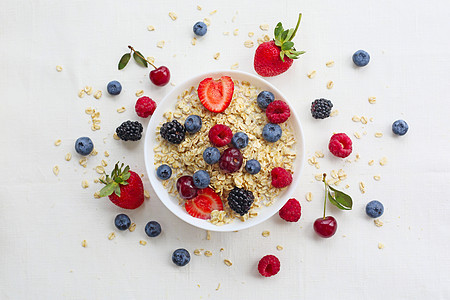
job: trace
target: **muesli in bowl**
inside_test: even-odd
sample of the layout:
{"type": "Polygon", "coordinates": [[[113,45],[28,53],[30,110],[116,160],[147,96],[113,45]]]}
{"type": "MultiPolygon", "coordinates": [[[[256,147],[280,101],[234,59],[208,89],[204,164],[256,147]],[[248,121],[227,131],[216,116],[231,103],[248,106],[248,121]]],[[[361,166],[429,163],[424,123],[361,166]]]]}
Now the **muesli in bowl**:
{"type": "Polygon", "coordinates": [[[259,218],[261,213],[277,204],[278,210],[288,199],[285,194],[280,207],[280,195],[293,188],[292,181],[296,178],[303,159],[303,138],[296,115],[276,89],[256,84],[244,77],[253,76],[240,72],[226,72],[231,74],[222,74],[200,77],[196,84],[188,85],[176,95],[173,108],[164,110],[154,128],[150,127],[146,135],[153,134],[152,148],[146,151],[146,164],[148,156],[147,152],[153,152],[153,167],[147,165],[152,184],[160,197],[158,191],[162,187],[183,211],[185,220],[194,218],[208,224],[200,227],[209,229],[213,226],[233,227],[237,223],[245,223],[259,218]],[[297,156],[301,157],[300,164],[296,164],[297,156]]]}

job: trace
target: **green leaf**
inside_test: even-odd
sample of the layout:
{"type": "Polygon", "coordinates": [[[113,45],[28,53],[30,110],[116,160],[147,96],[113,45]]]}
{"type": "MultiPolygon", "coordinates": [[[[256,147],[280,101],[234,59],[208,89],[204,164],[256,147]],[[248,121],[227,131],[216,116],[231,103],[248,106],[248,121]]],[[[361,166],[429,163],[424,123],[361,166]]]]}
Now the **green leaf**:
{"type": "Polygon", "coordinates": [[[135,51],[133,54],[133,57],[136,62],[140,65],[147,68],[148,66],[147,60],[146,62],[142,57],[143,57],[144,57],[139,51],[135,51]],[[139,55],[143,56],[141,57],[139,55]]]}
{"type": "Polygon", "coordinates": [[[286,56],[290,58],[291,59],[297,59],[297,56],[289,52],[286,52],[286,56]]]}
{"type": "Polygon", "coordinates": [[[118,65],[118,69],[121,70],[127,65],[131,57],[130,53],[127,53],[123,55],[120,60],[118,65]]]}
{"type": "Polygon", "coordinates": [[[283,62],[284,62],[284,56],[285,54],[282,50],[280,53],[280,57],[283,62]]]}
{"type": "Polygon", "coordinates": [[[116,177],[114,180],[116,183],[120,184],[125,181],[120,177],[116,177]]]}
{"type": "Polygon", "coordinates": [[[292,48],[294,44],[293,42],[289,41],[285,42],[284,42],[281,47],[281,50],[288,50],[292,48]]]}
{"type": "Polygon", "coordinates": [[[303,54],[307,52],[303,51],[291,51],[291,53],[298,56],[303,54]]]}
{"type": "Polygon", "coordinates": [[[123,180],[124,181],[128,180],[130,178],[131,174],[131,173],[128,172],[126,173],[121,176],[123,180]]]}
{"type": "Polygon", "coordinates": [[[351,210],[352,208],[353,202],[351,197],[343,192],[340,191],[333,188],[334,187],[329,186],[329,187],[334,193],[334,197],[336,200],[338,202],[348,210],[351,210]]]}
{"type": "Polygon", "coordinates": [[[288,35],[289,30],[286,30],[282,32],[280,39],[280,41],[284,42],[286,39],[287,33],[288,35]]]}
{"type": "Polygon", "coordinates": [[[99,193],[100,197],[103,197],[111,195],[114,191],[117,185],[119,184],[115,183],[111,183],[113,184],[109,184],[102,188],[99,193]]]}
{"type": "Polygon", "coordinates": [[[282,45],[282,42],[280,40],[276,39],[275,40],[275,45],[279,47],[283,46],[282,45]]]}
{"type": "Polygon", "coordinates": [[[337,207],[342,210],[348,210],[350,209],[343,206],[332,196],[330,192],[328,192],[328,198],[331,203],[337,207]]]}
{"type": "Polygon", "coordinates": [[[114,190],[114,192],[119,198],[121,195],[120,186],[118,185],[117,185],[114,190]]]}
{"type": "Polygon", "coordinates": [[[127,165],[123,171],[122,173],[124,174],[129,172],[130,168],[128,165],[127,165]]]}
{"type": "Polygon", "coordinates": [[[294,32],[294,29],[292,28],[288,30],[288,35],[287,33],[286,39],[287,41],[291,41],[291,38],[294,32]]]}
{"type": "Polygon", "coordinates": [[[279,38],[281,35],[281,34],[283,31],[284,30],[281,22],[279,22],[276,26],[274,30],[274,34],[275,40],[279,40],[279,38]]]}

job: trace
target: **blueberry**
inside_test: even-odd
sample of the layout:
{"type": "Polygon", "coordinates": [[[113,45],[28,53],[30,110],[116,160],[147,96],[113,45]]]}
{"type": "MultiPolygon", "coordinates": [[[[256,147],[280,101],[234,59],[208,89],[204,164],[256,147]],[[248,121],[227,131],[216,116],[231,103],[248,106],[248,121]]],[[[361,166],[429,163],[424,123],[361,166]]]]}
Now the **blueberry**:
{"type": "Polygon", "coordinates": [[[282,131],[281,127],[277,124],[276,124],[269,123],[265,125],[263,129],[262,135],[265,140],[269,142],[274,142],[278,141],[281,137],[282,133],[282,131]]]}
{"type": "Polygon", "coordinates": [[[131,223],[131,221],[129,217],[125,214],[120,214],[115,217],[115,221],[114,222],[117,229],[122,231],[126,230],[130,227],[131,223]]]}
{"type": "Polygon", "coordinates": [[[194,184],[197,188],[202,189],[208,187],[210,183],[210,178],[209,173],[203,170],[199,170],[193,174],[193,180],[194,184]]]}
{"type": "Polygon", "coordinates": [[[193,29],[194,33],[198,36],[204,36],[207,32],[207,26],[204,22],[198,21],[200,22],[195,23],[193,27],[193,29]]]}
{"type": "Polygon", "coordinates": [[[354,64],[360,67],[366,66],[369,62],[370,60],[370,56],[366,51],[362,50],[359,50],[355,52],[352,57],[354,64]]]}
{"type": "Polygon", "coordinates": [[[192,134],[197,132],[201,129],[202,125],[202,121],[200,117],[197,115],[191,115],[187,117],[184,125],[187,132],[192,134]]]}
{"type": "Polygon", "coordinates": [[[172,255],[172,260],[175,265],[179,266],[183,266],[187,265],[190,261],[190,255],[188,251],[185,249],[182,248],[175,250],[172,255]]]}
{"type": "Polygon", "coordinates": [[[231,141],[234,147],[238,149],[242,149],[246,147],[248,144],[249,140],[248,135],[242,132],[238,132],[234,134],[231,141]]]}
{"type": "Polygon", "coordinates": [[[121,93],[122,88],[121,84],[117,81],[112,81],[108,83],[107,88],[108,93],[112,95],[117,95],[121,93]]]}
{"type": "Polygon", "coordinates": [[[219,161],[221,154],[220,156],[220,152],[217,148],[213,147],[207,147],[203,153],[203,157],[206,163],[211,165],[216,163],[219,161]]]}
{"type": "Polygon", "coordinates": [[[159,223],[155,221],[151,221],[147,223],[145,227],[145,233],[150,237],[154,237],[158,236],[161,232],[161,227],[159,223]]]}
{"type": "Polygon", "coordinates": [[[246,161],[246,163],[245,168],[247,172],[251,174],[255,174],[259,173],[261,169],[261,165],[260,164],[257,160],[253,159],[246,161]]]}
{"type": "Polygon", "coordinates": [[[401,136],[406,134],[409,128],[408,124],[403,120],[396,120],[392,125],[392,130],[394,134],[399,135],[401,136]]]}
{"type": "Polygon", "coordinates": [[[75,149],[77,153],[84,156],[89,155],[92,151],[94,147],[94,145],[92,141],[89,137],[81,137],[77,139],[75,143],[75,149]]]}
{"type": "Polygon", "coordinates": [[[263,91],[259,93],[257,97],[257,103],[260,108],[264,110],[266,110],[267,106],[272,102],[274,101],[274,94],[268,91],[263,91]]]}
{"type": "Polygon", "coordinates": [[[172,174],[172,170],[168,165],[164,164],[158,167],[156,171],[158,177],[163,180],[166,180],[170,178],[172,174]]]}
{"type": "Polygon", "coordinates": [[[383,214],[384,210],[383,204],[376,200],[372,200],[374,201],[370,201],[366,206],[366,214],[371,217],[374,218],[380,217],[383,214]]]}

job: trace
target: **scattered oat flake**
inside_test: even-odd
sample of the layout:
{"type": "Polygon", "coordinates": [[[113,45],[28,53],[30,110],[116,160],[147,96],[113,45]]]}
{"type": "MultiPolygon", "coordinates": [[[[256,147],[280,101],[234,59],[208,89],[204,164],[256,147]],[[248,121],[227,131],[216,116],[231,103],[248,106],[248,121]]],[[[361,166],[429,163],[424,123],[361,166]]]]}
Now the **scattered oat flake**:
{"type": "Polygon", "coordinates": [[[217,60],[219,59],[220,55],[220,53],[218,52],[214,55],[214,59],[217,60]]]}
{"type": "Polygon", "coordinates": [[[249,32],[248,35],[248,37],[253,37],[254,36],[254,32],[249,32]]]}
{"type": "Polygon", "coordinates": [[[315,154],[316,157],[319,158],[323,158],[324,156],[323,152],[321,151],[316,151],[315,154]]]}
{"type": "Polygon", "coordinates": [[[206,239],[209,240],[211,239],[211,232],[208,230],[206,230],[206,239]]]}
{"type": "Polygon", "coordinates": [[[157,47],[162,48],[164,47],[165,43],[165,42],[166,41],[162,40],[158,42],[157,43],[157,47]]]}
{"type": "Polygon", "coordinates": [[[225,265],[230,266],[228,267],[232,266],[232,262],[230,260],[226,259],[224,259],[224,261],[225,265]]]}
{"type": "Polygon", "coordinates": [[[372,118],[371,116],[369,119],[370,122],[373,122],[374,120],[373,116],[372,118]]]}
{"type": "Polygon", "coordinates": [[[65,160],[68,161],[70,161],[72,157],[71,153],[67,153],[65,156],[65,160]]]}
{"type": "Polygon", "coordinates": [[[93,88],[90,86],[86,86],[84,89],[84,91],[87,93],[85,94],[91,95],[92,93],[93,88]]]}
{"type": "Polygon", "coordinates": [[[120,139],[116,133],[115,134],[114,132],[113,137],[115,140],[120,140],[120,139]]]}
{"type": "Polygon", "coordinates": [[[55,146],[59,146],[60,145],[62,141],[59,139],[55,141],[54,144],[55,146]]]}
{"type": "Polygon", "coordinates": [[[78,94],[79,99],[80,98],[83,98],[85,94],[85,91],[84,90],[80,90],[78,94]]]}
{"type": "Polygon", "coordinates": [[[315,70],[311,71],[311,72],[307,74],[308,78],[312,79],[313,78],[315,77],[317,72],[315,70]]]}
{"type": "Polygon", "coordinates": [[[374,180],[379,181],[380,181],[381,177],[379,175],[375,175],[374,177],[373,175],[374,180]]]}
{"type": "Polygon", "coordinates": [[[141,241],[139,243],[144,246],[148,243],[147,242],[143,240],[139,240],[141,241]]]}
{"type": "Polygon", "coordinates": [[[270,36],[266,35],[264,35],[263,38],[264,42],[267,42],[271,40],[270,36]]]}
{"type": "Polygon", "coordinates": [[[250,40],[246,40],[244,43],[244,46],[248,48],[252,48],[254,46],[254,42],[250,40]]]}
{"type": "Polygon", "coordinates": [[[352,117],[352,121],[355,122],[360,122],[361,118],[359,116],[355,115],[352,117]]]}
{"type": "Polygon", "coordinates": [[[195,249],[194,252],[195,255],[200,256],[201,255],[201,251],[199,249],[195,249]]]}
{"type": "Polygon", "coordinates": [[[59,165],[58,167],[57,165],[53,167],[53,173],[57,176],[59,173],[59,165]]]}
{"type": "Polygon", "coordinates": [[[333,67],[335,63],[333,60],[329,60],[331,61],[326,62],[326,66],[329,67],[333,67]]]}
{"type": "Polygon", "coordinates": [[[147,27],[148,31],[154,31],[155,29],[156,28],[152,25],[150,25],[147,27]]]}
{"type": "Polygon", "coordinates": [[[315,178],[317,181],[322,181],[323,177],[323,174],[319,173],[321,174],[317,174],[316,173],[315,178]]]}
{"type": "Polygon", "coordinates": [[[212,11],[208,14],[213,15],[218,12],[217,11],[217,10],[214,10],[212,11]]]}
{"type": "Polygon", "coordinates": [[[373,135],[377,138],[380,138],[384,135],[380,132],[377,132],[373,135]]]}
{"type": "Polygon", "coordinates": [[[236,63],[234,64],[230,67],[233,71],[234,70],[239,68],[239,64],[238,63],[236,63]]]}
{"type": "Polygon", "coordinates": [[[85,113],[89,115],[92,115],[95,111],[96,110],[90,107],[89,107],[85,109],[85,113]]]}
{"type": "Polygon", "coordinates": [[[374,96],[368,98],[368,102],[371,104],[375,104],[376,102],[376,97],[372,97],[374,96]]]}
{"type": "Polygon", "coordinates": [[[84,188],[88,188],[89,186],[89,184],[87,180],[83,180],[82,183],[82,187],[84,188]]]}
{"type": "Polygon", "coordinates": [[[308,202],[312,201],[313,197],[312,193],[311,192],[307,192],[309,193],[306,193],[305,198],[308,202]]]}
{"type": "Polygon", "coordinates": [[[262,234],[263,237],[268,237],[270,235],[270,231],[263,231],[262,234]]]}
{"type": "Polygon", "coordinates": [[[270,30],[269,29],[269,24],[262,24],[259,26],[261,30],[266,31],[270,30]]]}
{"type": "Polygon", "coordinates": [[[363,195],[365,192],[365,184],[362,182],[360,182],[359,185],[360,190],[363,195]]]}
{"type": "Polygon", "coordinates": [[[156,62],[155,61],[155,58],[151,56],[147,57],[147,60],[152,63],[156,62]]]}
{"type": "Polygon", "coordinates": [[[63,69],[61,65],[57,65],[56,68],[57,72],[61,72],[63,69]]]}
{"type": "Polygon", "coordinates": [[[380,159],[379,164],[382,166],[386,165],[387,161],[387,159],[388,158],[384,157],[380,159]]]}
{"type": "Polygon", "coordinates": [[[362,116],[360,120],[362,124],[367,124],[368,121],[366,117],[362,116]]]}
{"type": "Polygon", "coordinates": [[[199,5],[197,5],[197,9],[200,10],[202,10],[202,7],[199,5]]]}
{"type": "Polygon", "coordinates": [[[104,155],[105,157],[109,157],[109,152],[108,151],[104,151],[104,155]]]}
{"type": "Polygon", "coordinates": [[[374,160],[371,160],[367,163],[371,166],[374,164],[374,160]]]}
{"type": "Polygon", "coordinates": [[[101,90],[97,90],[94,94],[94,98],[99,99],[100,99],[102,95],[102,91],[101,90]]]}
{"type": "Polygon", "coordinates": [[[277,245],[276,248],[279,252],[280,251],[284,249],[283,248],[281,245],[277,245]]]}
{"type": "Polygon", "coordinates": [[[131,224],[129,228],[130,233],[131,232],[135,231],[136,227],[136,224],[135,223],[131,223],[131,224]]]}
{"type": "Polygon", "coordinates": [[[207,257],[211,257],[213,255],[211,251],[207,250],[204,252],[204,255],[207,257]]]}
{"type": "Polygon", "coordinates": [[[87,247],[87,242],[88,241],[84,240],[81,242],[81,246],[85,248],[87,247]]]}
{"type": "Polygon", "coordinates": [[[358,132],[354,132],[354,136],[358,139],[362,138],[361,137],[361,136],[358,132]]]}
{"type": "Polygon", "coordinates": [[[385,224],[380,220],[378,219],[374,219],[374,222],[375,226],[380,227],[381,227],[385,224]]]}
{"type": "Polygon", "coordinates": [[[264,42],[262,38],[258,38],[257,41],[258,45],[262,44],[264,42]]]}
{"type": "Polygon", "coordinates": [[[225,36],[229,35],[229,32],[223,32],[223,35],[227,35],[225,36]]]}
{"type": "Polygon", "coordinates": [[[203,21],[207,26],[210,26],[211,22],[209,18],[204,18],[203,21]]]}
{"type": "Polygon", "coordinates": [[[98,199],[101,198],[99,192],[98,191],[94,193],[94,198],[98,199]]]}
{"type": "Polygon", "coordinates": [[[173,12],[169,12],[169,16],[172,20],[176,20],[177,18],[177,14],[173,12]]]}
{"type": "Polygon", "coordinates": [[[334,84],[334,82],[333,81],[329,81],[327,84],[327,89],[329,89],[333,88],[334,84]]]}
{"type": "Polygon", "coordinates": [[[220,248],[220,252],[223,252],[224,250],[224,248],[220,248]]]}
{"type": "Polygon", "coordinates": [[[378,242],[378,249],[381,249],[379,250],[384,249],[385,245],[384,244],[380,242],[379,244],[378,242]]]}
{"type": "Polygon", "coordinates": [[[239,34],[239,29],[236,29],[233,31],[233,35],[236,36],[239,34]]]}
{"type": "Polygon", "coordinates": [[[330,113],[331,118],[332,117],[337,116],[339,113],[340,112],[336,109],[334,110],[330,113]]]}
{"type": "Polygon", "coordinates": [[[137,97],[141,97],[144,93],[144,91],[142,90],[138,90],[138,92],[137,90],[135,94],[136,96],[137,97]]]}
{"type": "Polygon", "coordinates": [[[236,14],[234,17],[233,15],[232,22],[234,23],[237,17],[236,14]]]}
{"type": "Polygon", "coordinates": [[[126,111],[126,108],[123,106],[117,109],[118,114],[119,113],[122,113],[126,111]]]}
{"type": "Polygon", "coordinates": [[[148,190],[144,190],[144,194],[145,198],[148,198],[146,199],[150,198],[150,194],[148,190]]]}
{"type": "Polygon", "coordinates": [[[192,45],[196,45],[197,38],[195,37],[194,37],[191,42],[192,45]]]}
{"type": "Polygon", "coordinates": [[[105,172],[104,167],[102,166],[96,166],[95,171],[96,169],[96,172],[100,174],[104,174],[105,172]]]}
{"type": "Polygon", "coordinates": [[[108,239],[111,240],[115,238],[116,237],[115,232],[111,232],[108,236],[108,239]]]}
{"type": "Polygon", "coordinates": [[[216,289],[217,292],[220,288],[221,284],[219,283],[216,289]]]}

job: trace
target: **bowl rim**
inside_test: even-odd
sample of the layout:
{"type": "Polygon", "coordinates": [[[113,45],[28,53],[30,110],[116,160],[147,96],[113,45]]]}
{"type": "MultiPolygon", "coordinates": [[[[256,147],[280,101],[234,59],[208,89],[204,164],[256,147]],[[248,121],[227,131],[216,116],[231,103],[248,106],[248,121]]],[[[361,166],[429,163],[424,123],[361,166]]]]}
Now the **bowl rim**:
{"type": "MultiPolygon", "coordinates": [[[[201,219],[195,219],[184,211],[185,213],[181,215],[175,210],[175,206],[180,206],[179,204],[173,205],[169,194],[169,199],[164,199],[163,195],[158,194],[160,187],[155,186],[158,184],[161,185],[161,181],[156,178],[153,164],[149,160],[147,153],[150,151],[154,154],[153,149],[149,149],[150,145],[151,134],[155,134],[155,129],[160,121],[151,117],[146,129],[144,144],[144,159],[147,175],[154,191],[166,208],[179,218],[189,224],[198,228],[211,231],[222,232],[227,232],[246,229],[257,225],[269,219],[281,209],[288,200],[287,196],[285,201],[277,201],[269,207],[279,207],[264,217],[249,219],[241,223],[238,229],[231,226],[218,226],[201,219]],[[191,222],[200,220],[204,222],[191,222]]],[[[229,76],[233,78],[233,74],[243,77],[249,77],[248,81],[253,85],[258,85],[252,81],[262,82],[283,99],[292,108],[293,107],[290,102],[281,91],[272,84],[264,79],[253,74],[237,70],[223,70],[218,70],[200,73],[189,78],[180,83],[173,89],[167,93],[159,103],[156,109],[157,111],[161,103],[172,97],[177,97],[180,92],[179,89],[195,79],[202,78],[201,80],[208,77],[229,76]]],[[[303,130],[299,117],[295,110],[291,109],[291,116],[294,115],[297,128],[299,132],[297,134],[300,139],[296,143],[296,154],[301,150],[301,155],[296,155],[296,164],[299,163],[298,170],[293,178],[293,181],[290,187],[293,191],[297,187],[305,164],[305,142],[303,130]]],[[[164,188],[167,193],[169,192],[164,188]]]]}

